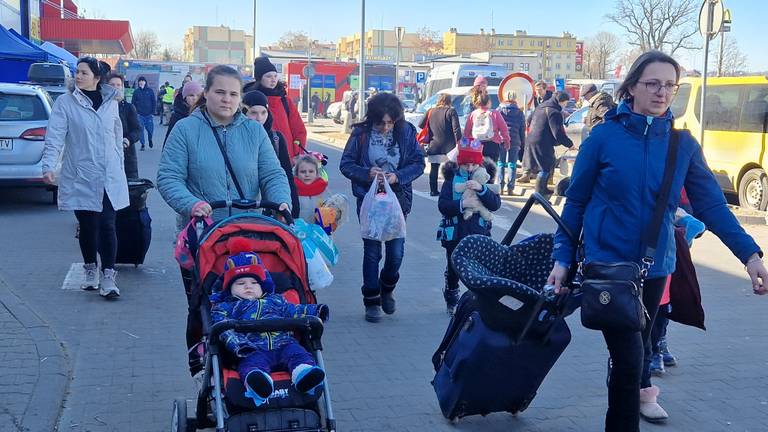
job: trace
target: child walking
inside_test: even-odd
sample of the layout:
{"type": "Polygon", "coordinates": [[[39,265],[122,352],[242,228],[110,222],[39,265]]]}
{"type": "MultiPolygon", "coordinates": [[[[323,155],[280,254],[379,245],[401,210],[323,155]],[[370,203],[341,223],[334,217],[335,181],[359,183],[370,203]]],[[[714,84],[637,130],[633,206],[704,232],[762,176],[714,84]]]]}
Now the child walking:
{"type": "Polygon", "coordinates": [[[321,161],[311,154],[303,154],[295,157],[293,182],[297,191],[300,209],[299,217],[310,224],[315,223],[315,209],[320,208],[328,197],[327,189],[328,185],[328,181],[320,175],[322,167],[321,161]]]}
{"type": "Polygon", "coordinates": [[[502,206],[498,191],[494,192],[489,186],[495,177],[496,163],[483,157],[483,146],[479,141],[462,140],[459,144],[456,162],[446,162],[443,166],[444,181],[438,201],[438,207],[442,217],[437,236],[446,251],[446,261],[444,298],[449,316],[454,314],[459,298],[459,278],[451,263],[451,255],[461,239],[472,234],[490,235],[492,225],[490,220],[483,219],[479,212],[475,212],[467,219],[464,213],[469,209],[478,209],[482,207],[492,212],[497,211],[502,206]],[[489,178],[484,185],[473,179],[479,170],[486,171],[489,178]],[[474,193],[458,192],[465,189],[474,193]]]}
{"type": "MultiPolygon", "coordinates": [[[[239,358],[238,372],[246,387],[246,396],[251,398],[258,407],[270,397],[274,389],[270,373],[277,365],[285,365],[291,374],[292,382],[299,392],[309,393],[322,384],[325,378],[325,372],[317,366],[314,357],[288,332],[251,333],[245,334],[229,330],[221,334],[221,340],[226,344],[226,348],[239,358]]],[[[214,324],[223,320],[258,320],[272,318],[293,318],[311,315],[318,316],[324,321],[328,319],[329,310],[327,305],[317,304],[294,304],[286,302],[281,295],[275,293],[275,285],[271,276],[261,262],[257,254],[252,252],[241,252],[228,258],[225,265],[221,290],[211,296],[212,308],[212,320],[214,324]]]]}

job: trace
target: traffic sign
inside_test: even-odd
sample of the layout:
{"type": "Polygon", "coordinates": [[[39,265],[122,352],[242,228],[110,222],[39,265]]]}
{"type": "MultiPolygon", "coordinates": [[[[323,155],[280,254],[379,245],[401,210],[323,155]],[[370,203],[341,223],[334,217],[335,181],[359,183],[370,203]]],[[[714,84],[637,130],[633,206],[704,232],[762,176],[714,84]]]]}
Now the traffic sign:
{"type": "Polygon", "coordinates": [[[421,84],[426,82],[426,72],[418,71],[420,72],[416,72],[416,83],[417,83],[421,84]]]}
{"type": "Polygon", "coordinates": [[[724,13],[723,4],[721,0],[704,0],[699,15],[699,28],[700,32],[705,39],[709,38],[710,40],[715,38],[721,29],[723,23],[724,13]]]}
{"type": "Polygon", "coordinates": [[[521,107],[524,103],[529,106],[533,103],[534,87],[534,81],[529,75],[522,72],[516,72],[505,77],[499,85],[498,91],[499,99],[503,102],[507,102],[513,99],[517,100],[521,107]]]}
{"type": "Polygon", "coordinates": [[[313,65],[309,64],[303,68],[303,73],[305,77],[310,78],[315,75],[315,69],[313,65]]]}

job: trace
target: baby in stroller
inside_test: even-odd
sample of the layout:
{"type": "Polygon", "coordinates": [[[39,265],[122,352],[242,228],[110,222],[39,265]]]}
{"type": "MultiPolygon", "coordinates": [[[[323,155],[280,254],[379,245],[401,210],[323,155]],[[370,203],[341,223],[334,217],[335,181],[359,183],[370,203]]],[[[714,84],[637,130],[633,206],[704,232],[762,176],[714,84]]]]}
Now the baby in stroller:
{"type": "MultiPolygon", "coordinates": [[[[238,374],[245,379],[246,396],[253,399],[256,406],[262,405],[270,396],[274,389],[270,373],[274,367],[285,365],[290,373],[292,382],[299,392],[312,394],[324,381],[325,373],[316,363],[314,357],[287,331],[245,334],[229,330],[219,336],[226,348],[238,358],[238,374]]],[[[321,304],[293,304],[285,301],[281,295],[275,293],[275,283],[255,252],[241,252],[227,259],[221,281],[221,290],[211,296],[212,307],[211,312],[213,324],[226,319],[243,320],[256,320],[274,318],[296,318],[311,315],[326,321],[329,315],[329,306],[321,304]]]]}

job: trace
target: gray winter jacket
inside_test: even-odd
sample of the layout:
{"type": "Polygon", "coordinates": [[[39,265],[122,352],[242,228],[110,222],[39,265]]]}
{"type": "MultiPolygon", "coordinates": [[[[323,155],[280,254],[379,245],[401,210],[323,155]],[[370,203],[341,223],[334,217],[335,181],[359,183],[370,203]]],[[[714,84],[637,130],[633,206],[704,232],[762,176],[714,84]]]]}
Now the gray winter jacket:
{"type": "Polygon", "coordinates": [[[56,100],[48,124],[42,162],[43,172],[54,171],[61,157],[61,171],[58,177],[58,205],[60,210],[75,210],[102,211],[103,192],[106,191],[113,208],[117,210],[128,206],[129,202],[127,182],[124,170],[123,133],[116,96],[118,91],[109,85],[101,85],[101,93],[103,101],[97,111],[93,109],[91,100],[76,87],[56,100]]]}
{"type": "MultiPolygon", "coordinates": [[[[159,192],[171,208],[188,221],[193,206],[200,201],[232,200],[240,198],[234,183],[228,171],[212,130],[202,112],[197,108],[191,115],[177,122],[166,142],[158,168],[157,185],[159,192]]],[[[246,199],[263,199],[291,205],[290,191],[286,175],[278,160],[271,142],[262,126],[238,112],[232,123],[226,126],[218,125],[214,119],[209,118],[218,133],[246,199]]],[[[216,221],[226,216],[226,210],[221,209],[214,212],[213,216],[216,221]]]]}

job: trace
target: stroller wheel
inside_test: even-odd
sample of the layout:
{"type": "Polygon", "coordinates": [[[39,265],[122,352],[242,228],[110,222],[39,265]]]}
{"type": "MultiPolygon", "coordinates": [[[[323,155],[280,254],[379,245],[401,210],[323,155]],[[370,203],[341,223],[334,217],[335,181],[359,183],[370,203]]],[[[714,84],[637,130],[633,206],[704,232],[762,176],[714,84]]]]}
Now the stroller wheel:
{"type": "Polygon", "coordinates": [[[187,405],[186,400],[182,399],[175,399],[173,405],[172,425],[171,432],[188,432],[190,431],[188,423],[187,414],[187,405]]]}

